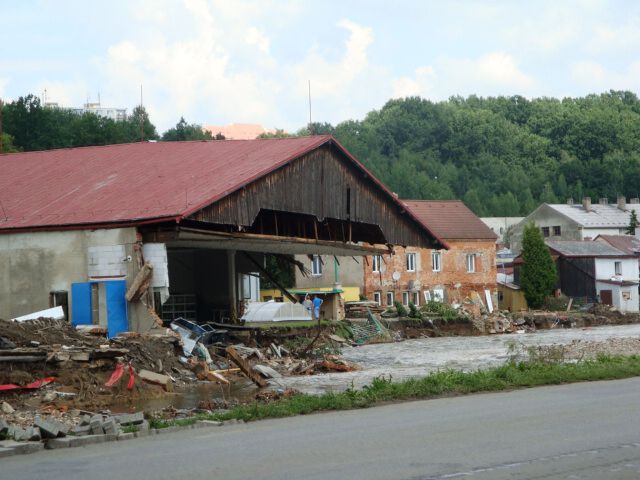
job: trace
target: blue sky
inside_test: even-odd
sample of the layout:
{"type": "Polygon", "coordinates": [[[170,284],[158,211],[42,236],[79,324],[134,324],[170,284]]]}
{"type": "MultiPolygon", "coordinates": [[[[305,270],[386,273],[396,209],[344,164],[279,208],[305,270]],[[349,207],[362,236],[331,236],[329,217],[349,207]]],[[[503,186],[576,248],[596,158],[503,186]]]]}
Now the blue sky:
{"type": "Polygon", "coordinates": [[[362,118],[368,111],[380,108],[389,98],[417,95],[437,101],[459,95],[577,96],[614,89],[640,90],[640,1],[470,1],[258,0],[113,0],[109,1],[41,0],[0,0],[0,97],[10,100],[29,93],[42,94],[46,87],[48,100],[67,106],[79,106],[87,100],[96,101],[99,91],[103,105],[130,108],[138,103],[141,83],[144,91],[144,102],[160,132],[172,126],[183,116],[190,122],[219,125],[234,122],[251,122],[295,131],[308,120],[307,81],[311,80],[313,120],[333,122],[362,118]]]}

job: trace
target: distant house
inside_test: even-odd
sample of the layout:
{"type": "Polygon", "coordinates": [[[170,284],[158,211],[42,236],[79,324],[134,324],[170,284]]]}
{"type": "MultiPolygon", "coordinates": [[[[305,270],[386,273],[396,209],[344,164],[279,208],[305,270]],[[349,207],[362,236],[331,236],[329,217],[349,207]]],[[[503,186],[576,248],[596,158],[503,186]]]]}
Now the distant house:
{"type": "Polygon", "coordinates": [[[508,246],[510,234],[513,227],[522,221],[525,217],[482,217],[479,219],[488,226],[498,237],[495,243],[503,244],[508,246]]]}
{"type": "Polygon", "coordinates": [[[619,197],[616,204],[609,204],[607,199],[600,199],[598,204],[592,204],[590,198],[586,197],[581,204],[575,204],[571,201],[565,204],[542,204],[513,228],[511,235],[511,250],[520,254],[523,230],[528,223],[534,223],[541,228],[542,233],[545,238],[553,241],[562,240],[576,240],[593,239],[600,235],[623,235],[630,222],[631,211],[636,209],[636,213],[640,214],[640,199],[632,198],[628,204],[624,197],[619,197]]]}
{"type": "Polygon", "coordinates": [[[368,262],[364,264],[364,294],[382,305],[392,305],[396,300],[405,305],[411,303],[418,305],[430,300],[446,301],[450,303],[460,303],[474,291],[484,299],[486,289],[492,294],[496,291],[496,234],[459,200],[445,201],[404,200],[404,204],[428,229],[448,244],[449,250],[412,247],[396,247],[394,255],[382,255],[367,257],[368,262]]]}
{"type": "Polygon", "coordinates": [[[265,129],[262,125],[258,124],[233,123],[225,126],[208,125],[203,127],[203,131],[209,131],[214,137],[218,134],[222,134],[227,140],[250,140],[255,139],[262,134],[269,133],[275,133],[275,130],[271,129],[265,129]]]}
{"type": "MultiPolygon", "coordinates": [[[[611,305],[622,311],[635,312],[639,311],[638,283],[638,257],[613,247],[605,242],[593,241],[554,241],[548,240],[546,243],[555,262],[558,274],[558,288],[567,296],[584,298],[590,301],[598,301],[604,304],[611,305]]],[[[522,256],[515,259],[515,283],[520,285],[520,271],[522,264],[522,256]]]]}

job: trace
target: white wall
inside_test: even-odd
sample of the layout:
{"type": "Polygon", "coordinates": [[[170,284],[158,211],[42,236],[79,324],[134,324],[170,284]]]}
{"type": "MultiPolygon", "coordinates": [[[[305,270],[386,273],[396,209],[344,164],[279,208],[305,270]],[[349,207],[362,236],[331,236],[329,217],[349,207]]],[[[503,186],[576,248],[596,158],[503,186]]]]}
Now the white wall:
{"type": "Polygon", "coordinates": [[[596,279],[606,279],[608,280],[615,277],[615,262],[620,261],[622,265],[622,270],[621,279],[631,281],[638,281],[639,267],[637,258],[621,258],[617,259],[613,258],[595,258],[595,273],[596,279]]]}
{"type": "Polygon", "coordinates": [[[638,293],[638,285],[622,286],[609,283],[596,282],[596,292],[600,295],[601,290],[612,290],[612,302],[614,307],[623,312],[636,312],[640,311],[640,299],[638,293]],[[624,292],[630,296],[629,300],[624,300],[623,297],[624,292]]]}

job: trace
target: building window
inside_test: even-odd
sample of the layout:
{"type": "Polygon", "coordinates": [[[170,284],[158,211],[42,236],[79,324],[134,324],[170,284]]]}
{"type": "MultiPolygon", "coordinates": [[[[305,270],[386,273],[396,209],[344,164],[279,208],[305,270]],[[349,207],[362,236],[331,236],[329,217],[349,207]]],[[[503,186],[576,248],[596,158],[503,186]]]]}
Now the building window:
{"type": "Polygon", "coordinates": [[[441,253],[433,250],[432,255],[432,268],[434,272],[438,272],[441,271],[441,253]]]}
{"type": "Polygon", "coordinates": [[[615,263],[614,261],[615,275],[622,275],[622,262],[618,261],[616,261],[615,263]]]}
{"type": "Polygon", "coordinates": [[[474,273],[476,270],[476,254],[467,254],[466,256],[467,270],[468,273],[474,273]]]}
{"type": "Polygon", "coordinates": [[[549,237],[550,235],[550,228],[548,227],[543,227],[541,228],[543,236],[544,237],[549,237]]]}
{"type": "Polygon", "coordinates": [[[412,292],[412,303],[417,306],[419,306],[420,299],[419,298],[419,292],[412,292]]]}
{"type": "Polygon", "coordinates": [[[426,303],[428,303],[432,301],[431,293],[429,290],[425,290],[423,293],[424,297],[426,303]]]}
{"type": "Polygon", "coordinates": [[[409,302],[409,292],[405,291],[406,292],[402,292],[403,305],[406,306],[408,306],[409,302]]]}
{"type": "Polygon", "coordinates": [[[319,255],[314,255],[312,261],[312,275],[315,276],[321,276],[322,274],[322,263],[321,259],[319,255]]]}
{"type": "Polygon", "coordinates": [[[561,227],[559,226],[554,226],[553,229],[553,235],[556,236],[561,236],[561,227]]]}
{"type": "Polygon", "coordinates": [[[377,291],[373,293],[373,299],[379,306],[381,303],[381,292],[377,291]]]}
{"type": "Polygon", "coordinates": [[[407,253],[406,256],[406,267],[408,272],[414,272],[415,270],[415,260],[416,254],[414,253],[407,253]]]}
{"type": "Polygon", "coordinates": [[[380,255],[374,255],[372,258],[372,268],[373,272],[380,272],[381,270],[382,256],[380,255]]]}
{"type": "Polygon", "coordinates": [[[393,306],[394,302],[394,293],[392,292],[387,292],[386,297],[386,302],[387,306],[393,306]]]}

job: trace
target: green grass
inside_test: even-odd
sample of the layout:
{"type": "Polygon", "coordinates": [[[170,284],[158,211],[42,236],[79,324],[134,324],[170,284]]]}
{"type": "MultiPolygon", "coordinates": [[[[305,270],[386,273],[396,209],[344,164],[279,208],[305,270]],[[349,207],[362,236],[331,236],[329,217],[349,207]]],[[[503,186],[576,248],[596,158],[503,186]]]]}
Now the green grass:
{"type": "Polygon", "coordinates": [[[174,425],[188,425],[202,419],[221,421],[235,419],[247,421],[307,414],[324,411],[332,411],[365,408],[387,402],[435,398],[443,396],[462,395],[481,392],[494,392],[546,385],[553,385],[586,381],[609,380],[640,376],[640,356],[611,356],[601,355],[593,360],[588,360],[577,363],[559,363],[544,361],[511,362],[499,367],[467,373],[453,370],[440,371],[418,379],[410,379],[398,382],[379,378],[361,390],[350,389],[344,392],[315,395],[300,394],[289,398],[267,403],[253,403],[238,406],[224,413],[207,414],[184,420],[173,421],[151,420],[151,428],[162,428],[174,425]]]}

